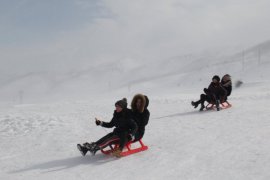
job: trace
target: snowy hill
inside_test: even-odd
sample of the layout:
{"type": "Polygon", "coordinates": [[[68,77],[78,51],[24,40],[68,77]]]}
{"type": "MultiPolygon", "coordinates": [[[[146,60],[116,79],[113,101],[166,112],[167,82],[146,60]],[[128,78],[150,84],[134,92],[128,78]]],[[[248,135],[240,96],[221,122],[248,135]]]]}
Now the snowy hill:
{"type": "Polygon", "coordinates": [[[65,61],[53,62],[47,62],[43,69],[39,68],[30,70],[26,68],[19,73],[13,74],[4,74],[0,80],[0,95],[1,101],[19,103],[21,95],[25,103],[38,102],[43,101],[48,102],[57,100],[70,99],[72,100],[90,98],[94,95],[116,91],[127,96],[135,93],[139,91],[149,93],[156,89],[167,90],[175,93],[195,86],[199,88],[208,84],[209,79],[214,74],[218,74],[221,76],[226,73],[230,73],[234,80],[241,79],[246,82],[262,81],[269,80],[268,73],[270,66],[270,42],[268,41],[242,51],[231,54],[222,51],[212,52],[205,52],[194,54],[183,55],[161,60],[150,60],[146,61],[131,59],[124,59],[116,61],[111,60],[95,61],[87,61],[67,62],[66,66],[61,67],[65,61]]]}
{"type": "Polygon", "coordinates": [[[72,70],[57,72],[35,72],[1,79],[1,92],[2,98],[9,102],[11,97],[19,96],[18,92],[22,90],[25,102],[33,100],[45,100],[49,98],[55,98],[55,103],[31,104],[24,103],[17,105],[6,103],[0,103],[0,179],[22,180],[41,179],[141,179],[185,179],[226,180],[231,179],[240,180],[268,180],[270,176],[270,144],[269,140],[270,132],[269,109],[267,105],[270,99],[269,71],[270,67],[270,41],[241,52],[227,55],[217,53],[188,55],[162,60],[144,62],[124,59],[116,64],[110,61],[77,67],[72,70]],[[151,117],[147,127],[144,142],[149,146],[149,150],[138,154],[119,159],[98,153],[95,157],[88,155],[82,158],[76,147],[77,143],[96,140],[110,131],[97,127],[94,123],[94,116],[109,122],[112,115],[115,101],[125,96],[130,101],[133,95],[138,92],[143,92],[149,96],[151,117]],[[210,78],[215,74],[222,75],[226,73],[230,73],[235,81],[240,79],[245,83],[239,88],[235,88],[230,99],[234,107],[218,112],[199,112],[190,106],[190,101],[198,98],[204,87],[208,85],[210,78]]]}
{"type": "Polygon", "coordinates": [[[159,97],[151,97],[150,109],[152,116],[144,140],[149,147],[148,151],[120,159],[98,153],[95,157],[88,155],[82,158],[76,148],[76,143],[95,140],[110,131],[95,126],[93,118],[97,116],[105,120],[109,120],[112,114],[114,98],[104,100],[99,99],[89,102],[77,102],[41,105],[23,105],[1,108],[0,117],[1,162],[0,179],[90,179],[110,179],[114,178],[121,179],[162,179],[166,178],[175,179],[252,179],[265,180],[269,179],[270,155],[269,151],[270,145],[268,140],[270,133],[269,128],[270,124],[268,118],[270,114],[266,104],[270,100],[269,85],[260,84],[255,86],[245,86],[238,90],[235,90],[231,99],[233,108],[219,112],[199,112],[190,106],[190,99],[195,98],[198,94],[193,93],[166,95],[159,97]]]}

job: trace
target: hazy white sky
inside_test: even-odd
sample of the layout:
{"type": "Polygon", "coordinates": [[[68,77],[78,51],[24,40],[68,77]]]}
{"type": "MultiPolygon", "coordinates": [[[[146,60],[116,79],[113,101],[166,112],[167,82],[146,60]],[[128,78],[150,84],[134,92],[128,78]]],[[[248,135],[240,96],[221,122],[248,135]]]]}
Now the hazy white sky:
{"type": "Polygon", "coordinates": [[[134,1],[120,0],[0,0],[0,60],[2,72],[8,72],[12,69],[17,70],[31,68],[35,69],[50,68],[54,66],[59,69],[65,66],[74,66],[78,63],[86,63],[109,59],[116,60],[127,58],[139,59],[147,59],[164,58],[191,52],[196,52],[208,49],[214,49],[226,47],[238,47],[245,48],[270,39],[270,0],[138,0],[134,1]]]}

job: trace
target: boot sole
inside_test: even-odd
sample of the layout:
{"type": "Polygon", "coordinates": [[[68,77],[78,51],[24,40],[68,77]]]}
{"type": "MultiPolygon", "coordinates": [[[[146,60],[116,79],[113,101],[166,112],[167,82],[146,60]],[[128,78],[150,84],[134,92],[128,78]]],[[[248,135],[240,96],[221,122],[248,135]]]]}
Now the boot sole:
{"type": "Polygon", "coordinates": [[[83,156],[85,156],[87,154],[83,152],[82,147],[80,144],[77,144],[77,147],[80,152],[82,155],[83,156]]]}

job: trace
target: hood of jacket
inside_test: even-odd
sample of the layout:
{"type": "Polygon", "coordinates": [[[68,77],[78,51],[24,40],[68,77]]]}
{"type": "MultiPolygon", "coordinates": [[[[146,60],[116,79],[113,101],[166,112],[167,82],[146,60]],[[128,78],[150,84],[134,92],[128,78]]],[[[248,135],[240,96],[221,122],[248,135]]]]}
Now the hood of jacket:
{"type": "Polygon", "coordinates": [[[131,103],[131,107],[132,111],[136,111],[136,110],[142,113],[147,106],[148,106],[149,102],[148,98],[142,94],[138,94],[134,96],[131,103]],[[137,107],[136,103],[138,99],[141,99],[141,106],[138,110],[137,107]],[[148,99],[148,104],[147,102],[148,99]]]}

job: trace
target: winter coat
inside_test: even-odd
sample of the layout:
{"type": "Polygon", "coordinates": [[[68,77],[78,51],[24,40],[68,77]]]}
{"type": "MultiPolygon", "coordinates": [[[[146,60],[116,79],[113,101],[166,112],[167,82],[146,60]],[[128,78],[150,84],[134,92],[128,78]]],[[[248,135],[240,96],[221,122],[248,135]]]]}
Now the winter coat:
{"type": "Polygon", "coordinates": [[[220,83],[215,83],[211,82],[207,90],[205,90],[207,95],[210,96],[211,100],[214,101],[219,100],[223,102],[226,96],[227,96],[227,92],[226,91],[222,86],[220,83]]]}
{"type": "Polygon", "coordinates": [[[148,123],[150,117],[150,113],[148,109],[145,109],[142,113],[138,111],[137,110],[133,111],[133,117],[138,126],[138,131],[143,131],[144,133],[145,127],[148,123]]]}
{"type": "Polygon", "coordinates": [[[112,120],[109,122],[104,122],[102,123],[102,127],[110,128],[115,127],[114,131],[113,132],[117,134],[122,133],[126,133],[130,134],[135,135],[136,132],[138,128],[137,124],[135,122],[132,117],[131,111],[127,109],[123,109],[122,112],[118,113],[115,110],[112,120]]]}
{"type": "Polygon", "coordinates": [[[227,91],[227,96],[230,96],[232,91],[232,84],[231,80],[226,80],[228,81],[222,80],[221,83],[222,87],[227,91]]]}
{"type": "Polygon", "coordinates": [[[149,104],[149,100],[148,97],[141,94],[137,94],[133,99],[131,105],[133,118],[137,124],[138,126],[138,130],[136,134],[135,140],[138,140],[142,138],[144,134],[145,130],[145,126],[147,125],[149,120],[150,114],[149,110],[147,108],[149,104]],[[141,106],[139,109],[136,107],[136,103],[139,98],[141,99],[141,106]]]}

